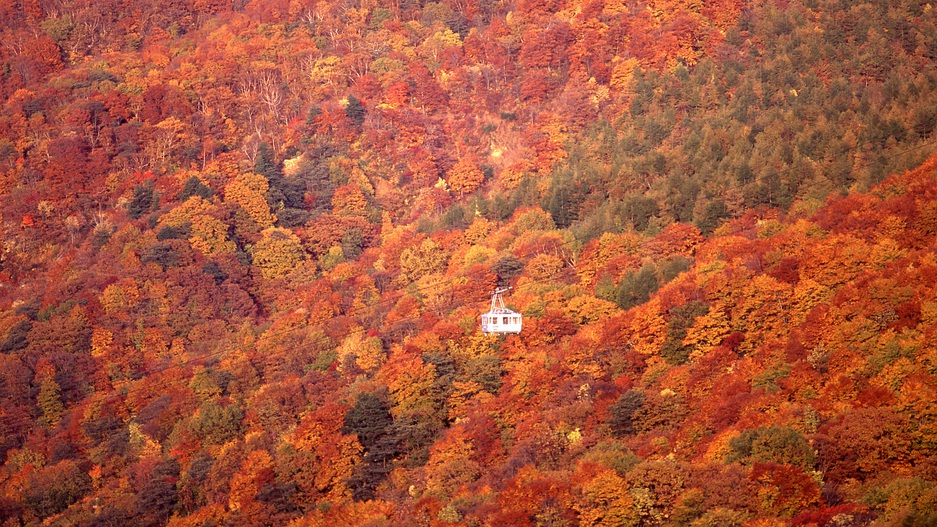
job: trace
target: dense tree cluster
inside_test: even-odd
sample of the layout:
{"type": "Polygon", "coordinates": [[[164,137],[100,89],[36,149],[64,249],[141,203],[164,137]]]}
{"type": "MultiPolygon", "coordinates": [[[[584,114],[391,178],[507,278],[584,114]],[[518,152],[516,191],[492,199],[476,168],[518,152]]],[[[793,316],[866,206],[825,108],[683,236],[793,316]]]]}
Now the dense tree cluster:
{"type": "Polygon", "coordinates": [[[0,2],[0,522],[11,525],[625,525],[930,525],[937,509],[937,255],[937,157],[931,156],[937,124],[937,13],[919,2],[604,0],[358,3],[322,1],[14,2],[0,2]],[[499,338],[480,334],[478,318],[496,286],[513,286],[507,301],[525,317],[523,333],[499,338]]]}

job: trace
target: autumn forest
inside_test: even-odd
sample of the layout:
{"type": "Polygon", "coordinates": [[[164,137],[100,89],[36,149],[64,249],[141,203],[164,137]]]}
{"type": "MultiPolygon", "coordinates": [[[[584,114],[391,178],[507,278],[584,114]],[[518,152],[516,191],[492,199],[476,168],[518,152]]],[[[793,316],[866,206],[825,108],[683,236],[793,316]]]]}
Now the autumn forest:
{"type": "Polygon", "coordinates": [[[920,0],[474,0],[0,0],[0,526],[570,526],[814,527],[937,526],[937,11],[920,0]],[[483,335],[479,320],[497,287],[524,322],[520,334],[483,335]]]}

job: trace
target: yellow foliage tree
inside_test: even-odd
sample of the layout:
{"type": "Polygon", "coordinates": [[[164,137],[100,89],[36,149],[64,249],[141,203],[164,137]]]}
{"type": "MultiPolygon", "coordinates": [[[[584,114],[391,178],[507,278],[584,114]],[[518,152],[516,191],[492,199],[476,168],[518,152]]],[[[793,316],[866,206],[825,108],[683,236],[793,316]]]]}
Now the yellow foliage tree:
{"type": "Polygon", "coordinates": [[[525,176],[528,175],[533,168],[532,164],[529,161],[521,160],[511,164],[502,170],[498,178],[500,183],[504,188],[511,189],[517,188],[525,176]]]}
{"type": "Polygon", "coordinates": [[[211,214],[217,207],[199,196],[193,196],[171,210],[160,218],[160,225],[167,227],[179,227],[188,224],[190,228],[190,234],[189,241],[193,247],[209,257],[236,251],[236,245],[230,239],[228,235],[228,227],[219,219],[211,214]]]}
{"type": "Polygon", "coordinates": [[[262,238],[254,246],[252,251],[253,263],[260,269],[262,277],[270,279],[282,278],[291,272],[301,262],[305,259],[305,253],[299,238],[288,229],[278,228],[270,228],[262,231],[262,238]]]}
{"type": "Polygon", "coordinates": [[[792,304],[790,316],[792,325],[803,323],[810,311],[815,307],[828,299],[832,292],[829,288],[820,284],[809,278],[805,278],[800,281],[794,289],[792,297],[792,304]]]}
{"type": "Polygon", "coordinates": [[[91,355],[96,358],[105,356],[110,350],[113,343],[113,333],[105,329],[97,327],[92,330],[91,345],[91,355]]]}
{"type": "Polygon", "coordinates": [[[466,417],[469,409],[472,404],[477,402],[483,404],[495,398],[478,383],[474,381],[459,381],[457,380],[452,382],[452,392],[447,400],[448,414],[448,419],[453,422],[466,417]]]}
{"type": "Polygon", "coordinates": [[[650,355],[659,351],[666,338],[666,323],[661,308],[660,300],[656,297],[645,303],[634,308],[634,317],[631,324],[633,331],[632,341],[636,352],[645,355],[650,355]]]}
{"type": "Polygon", "coordinates": [[[443,438],[435,443],[430,450],[430,457],[426,464],[427,478],[427,490],[435,494],[451,495],[457,491],[461,485],[472,482],[480,476],[481,470],[479,466],[471,457],[473,450],[472,442],[466,435],[463,427],[455,427],[443,438]]]}
{"type": "Polygon", "coordinates": [[[527,273],[533,279],[539,281],[550,281],[561,271],[564,266],[564,262],[559,258],[553,255],[545,254],[537,254],[527,265],[527,273]]]}
{"type": "Polygon", "coordinates": [[[567,157],[567,153],[565,149],[565,145],[569,137],[567,126],[563,119],[559,116],[554,114],[541,115],[540,131],[546,136],[547,140],[535,146],[536,155],[536,165],[535,169],[542,175],[548,175],[556,164],[567,157]]]}
{"type": "Polygon", "coordinates": [[[598,379],[605,374],[605,370],[596,358],[595,351],[601,339],[598,329],[594,325],[583,329],[573,337],[563,355],[563,361],[568,369],[578,376],[585,376],[598,379]]]}
{"type": "Polygon", "coordinates": [[[160,226],[179,227],[187,223],[191,223],[195,216],[208,213],[213,207],[211,203],[201,197],[196,195],[191,197],[168,212],[159,218],[160,226]]]}
{"type": "Polygon", "coordinates": [[[467,193],[471,193],[479,187],[484,180],[484,175],[475,163],[469,159],[463,158],[458,161],[447,174],[446,181],[451,188],[458,193],[460,197],[467,193]]]}
{"type": "Polygon", "coordinates": [[[490,339],[484,335],[473,335],[457,342],[451,341],[446,352],[460,364],[480,357],[493,356],[497,354],[490,339]]]}
{"type": "Polygon", "coordinates": [[[336,189],[331,201],[333,212],[336,216],[364,216],[367,214],[368,202],[366,197],[358,185],[352,184],[347,184],[336,189]]]}
{"type": "Polygon", "coordinates": [[[425,239],[417,249],[409,248],[403,250],[400,257],[400,266],[402,271],[412,280],[417,280],[421,277],[433,273],[440,272],[445,268],[447,257],[442,248],[431,239],[425,239]]]}
{"type": "Polygon", "coordinates": [[[767,275],[755,275],[742,290],[742,295],[732,305],[732,328],[740,330],[744,329],[750,337],[742,346],[742,351],[749,351],[749,347],[756,342],[779,336],[786,331],[787,312],[792,300],[792,288],[787,284],[779,281],[767,275]]]}
{"type": "Polygon", "coordinates": [[[533,208],[522,213],[517,216],[514,222],[513,227],[517,234],[522,234],[529,231],[535,231],[554,230],[556,227],[551,215],[547,212],[538,208],[533,208]]]}
{"type": "Polygon", "coordinates": [[[264,176],[252,173],[244,173],[239,175],[225,187],[225,201],[236,204],[242,208],[254,222],[262,228],[269,228],[275,223],[276,218],[271,212],[264,195],[269,190],[269,184],[264,176]]]}
{"type": "Polygon", "coordinates": [[[641,246],[641,239],[636,235],[629,233],[618,236],[611,233],[605,233],[597,240],[585,248],[577,264],[577,273],[582,281],[590,283],[594,280],[600,270],[612,259],[624,255],[636,255],[641,246]]]}
{"type": "Polygon", "coordinates": [[[725,337],[731,333],[731,328],[726,308],[720,301],[711,305],[709,311],[704,315],[697,317],[688,330],[682,344],[696,348],[698,353],[703,354],[721,343],[725,337]]]}
{"type": "Polygon", "coordinates": [[[483,263],[493,257],[498,253],[495,250],[484,246],[477,245],[473,245],[465,251],[464,262],[465,266],[468,266],[479,263],[483,263]]]}
{"type": "Polygon", "coordinates": [[[388,367],[381,370],[381,375],[387,383],[392,401],[391,413],[394,418],[410,415],[428,415],[434,412],[437,395],[435,385],[435,367],[431,364],[426,364],[418,357],[403,357],[388,363],[388,367]]]}
{"type": "Polygon", "coordinates": [[[465,239],[468,244],[475,245],[485,240],[488,236],[491,230],[491,221],[477,216],[465,231],[465,239]]]}
{"type": "Polygon", "coordinates": [[[229,503],[229,509],[236,511],[241,509],[249,503],[255,500],[258,493],[263,486],[273,481],[275,476],[273,459],[265,450],[253,450],[243,462],[239,471],[235,473],[230,482],[229,503]]]}
{"type": "Polygon", "coordinates": [[[140,296],[139,288],[133,280],[126,279],[116,283],[108,285],[101,294],[100,301],[106,313],[113,313],[136,305],[139,300],[140,296]]]}
{"type": "Polygon", "coordinates": [[[353,364],[370,374],[377,371],[384,362],[386,355],[381,340],[376,337],[364,337],[361,331],[355,331],[345,338],[336,350],[338,358],[338,370],[345,372],[353,364]]]}
{"type": "Polygon", "coordinates": [[[634,501],[628,489],[628,483],[612,469],[602,467],[599,472],[585,481],[578,489],[577,498],[573,506],[579,514],[579,521],[581,526],[602,526],[606,525],[631,526],[639,524],[639,519],[634,507],[634,501]]]}
{"type": "Polygon", "coordinates": [[[222,254],[235,252],[236,248],[235,243],[229,239],[228,232],[228,226],[224,224],[221,220],[212,216],[202,214],[194,217],[191,224],[191,235],[189,239],[190,244],[206,256],[213,257],[222,254]]]}
{"type": "Polygon", "coordinates": [[[384,351],[382,341],[377,337],[370,337],[363,340],[360,347],[357,352],[356,363],[364,372],[372,373],[378,370],[384,362],[386,358],[386,352],[384,351]]]}
{"type": "Polygon", "coordinates": [[[418,48],[418,53],[427,59],[429,68],[433,71],[440,66],[441,60],[441,56],[446,49],[451,47],[462,48],[462,42],[460,36],[449,28],[445,28],[428,37],[418,48]]]}
{"type": "Polygon", "coordinates": [[[633,95],[633,83],[635,68],[639,67],[638,59],[632,58],[627,59],[618,61],[613,67],[611,80],[609,84],[612,89],[622,95],[629,96],[633,95]]]}
{"type": "Polygon", "coordinates": [[[578,323],[585,324],[595,322],[604,319],[619,310],[618,306],[612,302],[600,299],[590,295],[583,295],[572,298],[568,303],[566,310],[578,323]]]}

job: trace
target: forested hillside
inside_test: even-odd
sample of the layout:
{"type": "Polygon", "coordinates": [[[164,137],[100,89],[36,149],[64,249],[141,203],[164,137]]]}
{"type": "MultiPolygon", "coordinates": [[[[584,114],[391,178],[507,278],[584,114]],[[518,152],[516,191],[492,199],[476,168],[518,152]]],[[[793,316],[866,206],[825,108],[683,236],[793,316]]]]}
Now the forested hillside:
{"type": "Polygon", "coordinates": [[[931,5],[913,1],[518,0],[469,2],[269,1],[0,1],[0,522],[4,525],[154,526],[327,525],[925,526],[937,523],[937,78],[937,17],[931,5]],[[505,300],[525,318],[520,335],[483,336],[478,319],[496,286],[513,287],[505,300]]]}

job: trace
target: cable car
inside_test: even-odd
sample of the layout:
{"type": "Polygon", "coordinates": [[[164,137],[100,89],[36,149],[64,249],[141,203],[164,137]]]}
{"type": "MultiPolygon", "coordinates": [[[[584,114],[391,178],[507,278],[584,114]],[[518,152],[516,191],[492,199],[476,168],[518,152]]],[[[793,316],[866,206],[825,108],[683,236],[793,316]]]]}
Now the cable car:
{"type": "Polygon", "coordinates": [[[504,305],[502,294],[511,288],[497,288],[492,294],[491,307],[489,312],[481,315],[481,327],[483,333],[494,334],[520,333],[522,328],[522,315],[507,308],[504,305]]]}

